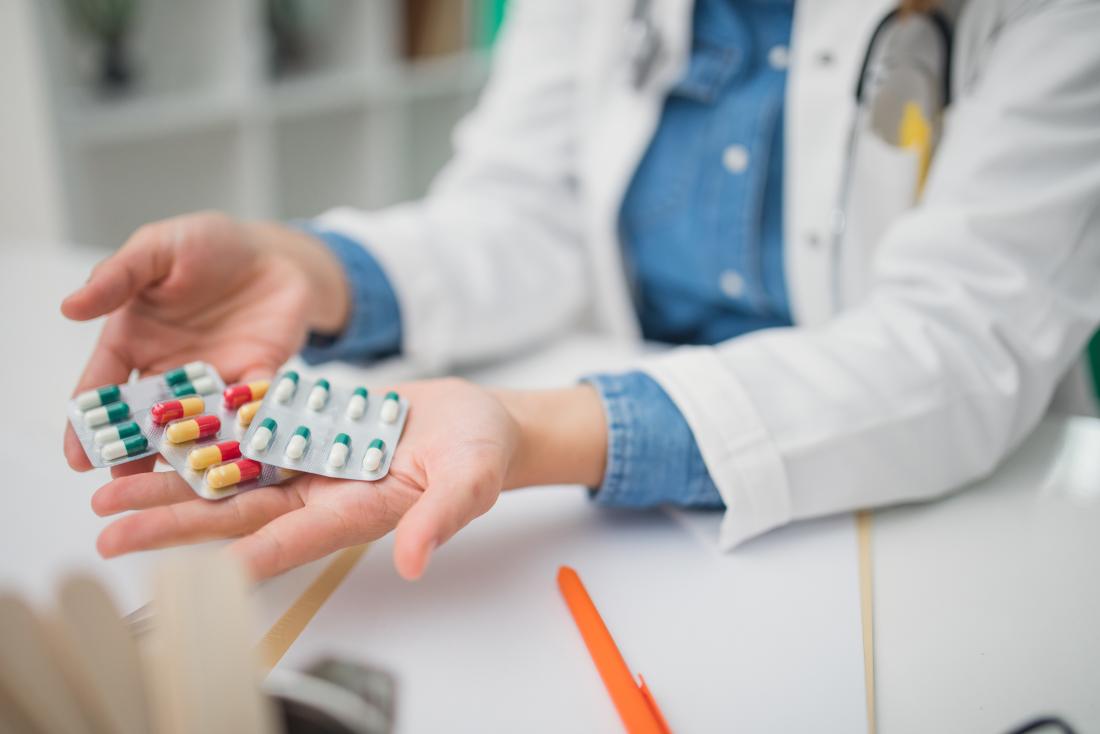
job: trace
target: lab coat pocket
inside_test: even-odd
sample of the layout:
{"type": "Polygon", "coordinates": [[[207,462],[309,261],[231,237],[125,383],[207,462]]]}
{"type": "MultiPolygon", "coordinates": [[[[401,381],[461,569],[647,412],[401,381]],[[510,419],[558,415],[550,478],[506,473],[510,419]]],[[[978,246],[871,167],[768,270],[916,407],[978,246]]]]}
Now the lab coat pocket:
{"type": "Polygon", "coordinates": [[[856,304],[870,289],[871,266],[877,244],[892,223],[901,215],[912,208],[917,201],[921,161],[919,153],[912,149],[899,147],[885,140],[868,127],[859,134],[852,156],[850,185],[845,210],[845,225],[841,260],[842,296],[844,305],[856,304]]]}

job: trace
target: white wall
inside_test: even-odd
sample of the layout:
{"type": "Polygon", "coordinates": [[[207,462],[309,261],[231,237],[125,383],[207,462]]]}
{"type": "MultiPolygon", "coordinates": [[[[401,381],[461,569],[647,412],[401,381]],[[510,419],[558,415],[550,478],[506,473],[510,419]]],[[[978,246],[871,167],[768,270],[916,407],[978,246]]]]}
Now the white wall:
{"type": "Polygon", "coordinates": [[[56,242],[63,230],[61,201],[55,174],[56,151],[52,149],[44,66],[33,25],[32,0],[3,0],[0,4],[0,48],[4,49],[4,63],[0,65],[0,247],[9,247],[18,242],[56,242]]]}

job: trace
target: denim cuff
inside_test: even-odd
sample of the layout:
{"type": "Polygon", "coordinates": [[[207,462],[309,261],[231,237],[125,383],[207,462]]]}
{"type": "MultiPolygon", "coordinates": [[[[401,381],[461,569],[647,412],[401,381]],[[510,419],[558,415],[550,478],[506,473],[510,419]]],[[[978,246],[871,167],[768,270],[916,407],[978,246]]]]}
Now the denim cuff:
{"type": "Polygon", "coordinates": [[[599,393],[604,407],[609,432],[606,467],[602,483],[592,496],[598,504],[610,506],[641,507],[670,504],[688,507],[720,508],[725,506],[709,474],[690,428],[677,407],[656,381],[644,373],[635,371],[619,375],[587,375],[582,380],[593,385],[599,393]]]}
{"type": "Polygon", "coordinates": [[[393,286],[375,258],[362,244],[341,234],[320,228],[310,222],[298,224],[301,229],[324,243],[341,263],[346,277],[351,301],[349,317],[344,331],[339,336],[311,333],[301,355],[306,362],[312,364],[333,360],[356,361],[369,361],[394,355],[399,352],[401,341],[401,325],[399,307],[393,286]]]}

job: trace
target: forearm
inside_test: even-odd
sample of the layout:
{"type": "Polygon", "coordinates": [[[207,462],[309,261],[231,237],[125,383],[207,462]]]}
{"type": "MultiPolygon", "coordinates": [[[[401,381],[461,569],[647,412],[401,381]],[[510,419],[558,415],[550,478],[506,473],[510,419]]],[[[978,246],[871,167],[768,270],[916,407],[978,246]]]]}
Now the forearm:
{"type": "Polygon", "coordinates": [[[505,478],[504,489],[536,485],[559,484],[579,484],[595,488],[602,481],[606,459],[608,428],[598,392],[590,384],[560,389],[531,391],[501,390],[495,392],[519,426],[519,445],[505,478]]]}

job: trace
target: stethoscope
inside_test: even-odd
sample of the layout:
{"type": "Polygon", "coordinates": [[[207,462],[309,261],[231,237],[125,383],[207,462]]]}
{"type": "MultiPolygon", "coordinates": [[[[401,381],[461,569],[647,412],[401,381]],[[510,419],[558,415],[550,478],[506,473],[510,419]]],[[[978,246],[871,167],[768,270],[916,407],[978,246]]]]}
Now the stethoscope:
{"type": "MultiPolygon", "coordinates": [[[[833,291],[834,306],[839,308],[841,287],[839,281],[841,249],[847,229],[847,212],[852,186],[854,161],[861,131],[867,126],[867,112],[902,70],[938,80],[939,108],[945,108],[950,101],[951,53],[951,31],[947,18],[937,9],[924,12],[904,12],[898,7],[885,15],[875,28],[867,45],[854,92],[857,113],[853,116],[847,140],[838,198],[834,211],[830,240],[834,276],[833,291]],[[929,56],[927,44],[916,45],[912,42],[915,37],[930,35],[937,40],[929,56]]],[[[660,32],[652,18],[652,0],[634,0],[626,32],[626,47],[631,86],[636,90],[644,88],[650,80],[663,49],[660,32]]]]}

